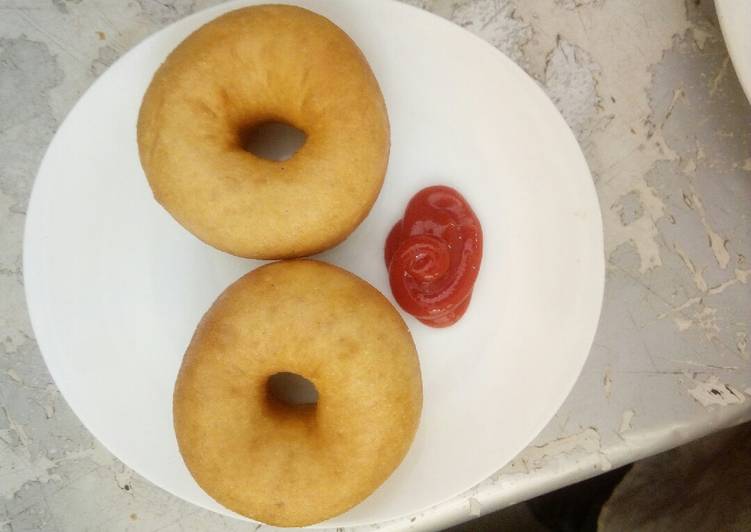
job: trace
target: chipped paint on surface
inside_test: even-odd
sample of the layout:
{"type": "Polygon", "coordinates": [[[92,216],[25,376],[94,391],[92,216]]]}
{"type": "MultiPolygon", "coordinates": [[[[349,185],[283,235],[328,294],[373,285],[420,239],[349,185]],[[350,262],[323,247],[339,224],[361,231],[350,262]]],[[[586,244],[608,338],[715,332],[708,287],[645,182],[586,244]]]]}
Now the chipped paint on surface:
{"type": "Polygon", "coordinates": [[[610,399],[612,392],[612,386],[613,382],[610,368],[606,368],[603,378],[603,386],[606,399],[610,399]]]}
{"type": "Polygon", "coordinates": [[[572,128],[579,139],[587,138],[595,126],[600,98],[597,92],[597,83],[596,78],[599,73],[599,67],[583,49],[565,40],[560,38],[552,52],[548,55],[544,75],[544,84],[548,95],[556,105],[568,124],[572,128]]]}
{"type": "Polygon", "coordinates": [[[689,360],[672,360],[675,362],[681,364],[685,364],[698,367],[709,369],[713,369],[729,371],[734,371],[740,369],[738,366],[732,366],[712,364],[708,364],[700,362],[689,360]]]}
{"type": "Polygon", "coordinates": [[[623,433],[628,431],[632,429],[631,422],[635,414],[634,410],[629,409],[623,412],[620,425],[618,432],[622,434],[623,433]]]}
{"type": "Polygon", "coordinates": [[[691,396],[704,407],[713,406],[713,405],[724,406],[744,403],[746,399],[742,392],[733,386],[728,384],[722,384],[716,376],[711,376],[704,382],[694,379],[695,386],[688,391],[691,396]]]}
{"type": "Polygon", "coordinates": [[[710,83],[709,92],[709,96],[714,96],[718,89],[720,85],[720,83],[727,73],[730,60],[727,56],[723,61],[721,66],[718,72],[715,76],[710,83]]]}
{"type": "Polygon", "coordinates": [[[672,313],[679,313],[703,301],[702,297],[693,297],[688,299],[682,304],[672,308],[670,312],[662,313],[658,314],[657,317],[659,319],[663,319],[672,313]]]}
{"type": "Polygon", "coordinates": [[[736,332],[736,348],[739,353],[744,359],[749,360],[750,356],[747,350],[748,346],[748,337],[747,333],[738,331],[740,332],[736,332]]]}
{"type": "Polygon", "coordinates": [[[603,0],[555,0],[556,3],[567,9],[573,10],[582,6],[592,4],[596,4],[603,0]]]}
{"type": "Polygon", "coordinates": [[[0,152],[3,162],[0,166],[0,295],[0,353],[14,354],[31,341],[32,333],[26,312],[22,281],[20,245],[28,198],[34,170],[56,125],[49,99],[52,91],[63,80],[63,73],[46,43],[20,36],[16,38],[5,38],[0,33],[0,152]],[[35,65],[24,69],[23,65],[35,65]]]}
{"type": "Polygon", "coordinates": [[[595,456],[600,470],[608,472],[613,466],[601,450],[601,439],[598,431],[593,428],[589,428],[579,433],[560,438],[540,446],[531,446],[524,450],[518,457],[530,471],[544,467],[548,461],[557,457],[583,451],[585,454],[595,456]]]}
{"type": "MultiPolygon", "coordinates": [[[[709,245],[720,268],[725,269],[730,261],[730,257],[727,248],[727,240],[714,230],[709,222],[707,213],[704,207],[703,202],[697,194],[692,184],[691,186],[690,200],[687,204],[690,208],[696,211],[709,239],[709,245]]],[[[689,197],[684,195],[684,198],[689,197]]]]}
{"type": "MultiPolygon", "coordinates": [[[[687,317],[684,311],[696,305],[704,305],[704,296],[696,296],[688,299],[682,304],[673,308],[668,312],[658,314],[657,319],[663,319],[670,315],[678,331],[686,331],[697,325],[705,332],[707,340],[712,340],[720,332],[716,309],[708,309],[707,307],[695,312],[691,318],[687,317]]],[[[675,249],[691,274],[695,285],[702,293],[710,296],[721,294],[730,288],[740,283],[744,285],[748,283],[751,276],[751,270],[734,269],[735,277],[727,280],[713,287],[708,287],[702,271],[698,271],[685,252],[675,245],[675,249]]],[[[745,349],[738,348],[745,356],[745,349]]],[[[746,335],[742,332],[737,332],[736,335],[746,335]]]]}
{"type": "Polygon", "coordinates": [[[47,483],[53,480],[60,480],[59,476],[49,472],[57,465],[43,454],[32,459],[31,454],[17,448],[12,450],[5,445],[0,445],[0,471],[2,471],[2,482],[0,482],[0,498],[12,499],[21,488],[31,482],[47,483]]]}
{"type": "Polygon", "coordinates": [[[22,380],[18,374],[14,369],[8,369],[10,370],[6,370],[6,374],[17,383],[22,383],[22,380]]]}
{"type": "Polygon", "coordinates": [[[49,419],[53,417],[55,413],[54,405],[48,403],[41,406],[43,407],[45,414],[46,418],[49,419]]]}
{"type": "Polygon", "coordinates": [[[121,470],[115,472],[114,477],[118,487],[127,491],[131,489],[130,485],[133,473],[128,467],[122,466],[121,470]]]}
{"type": "Polygon", "coordinates": [[[6,408],[0,407],[7,420],[9,429],[0,429],[0,480],[0,498],[12,499],[21,488],[31,482],[47,483],[52,480],[59,480],[59,476],[50,473],[56,464],[41,452],[34,456],[30,449],[30,440],[25,430],[8,412],[6,408]]]}
{"type": "Polygon", "coordinates": [[[468,512],[470,516],[477,517],[482,514],[482,507],[480,503],[476,498],[470,497],[468,501],[468,512]]]}
{"type": "Polygon", "coordinates": [[[641,218],[645,212],[637,191],[632,191],[618,199],[618,201],[610,207],[618,213],[622,225],[626,226],[641,218]]]}
{"type": "MultiPolygon", "coordinates": [[[[716,340],[721,330],[719,322],[718,309],[702,305],[700,309],[698,309],[689,317],[684,311],[691,306],[702,303],[702,298],[693,298],[671,312],[672,316],[672,320],[678,330],[682,332],[690,330],[695,327],[702,331],[707,341],[716,340]]],[[[663,318],[668,315],[664,313],[657,316],[663,318]]]]}
{"type": "Polygon", "coordinates": [[[720,328],[718,320],[718,312],[717,308],[705,307],[694,315],[694,322],[704,333],[707,340],[711,341],[718,338],[718,333],[720,332],[720,328]]]}
{"type": "Polygon", "coordinates": [[[51,419],[55,413],[55,404],[60,394],[59,390],[57,388],[54,384],[48,384],[45,388],[43,399],[42,406],[45,412],[47,419],[51,419]]]}
{"type": "Polygon", "coordinates": [[[715,40],[716,38],[714,34],[697,27],[693,27],[691,31],[692,33],[692,37],[698,49],[703,51],[708,39],[709,40],[715,40]]]}
{"type": "Polygon", "coordinates": [[[751,278],[751,269],[747,269],[743,270],[739,269],[735,269],[735,274],[736,278],[739,282],[743,284],[747,284],[751,278]]]}
{"type": "MultiPolygon", "coordinates": [[[[506,0],[474,0],[470,2],[451,2],[449,8],[444,7],[444,11],[452,21],[484,39],[519,63],[524,64],[525,60],[522,47],[532,38],[532,30],[530,24],[523,21],[516,15],[516,9],[513,2],[506,0]]],[[[438,5],[447,3],[438,1],[438,5]]]]}
{"type": "Polygon", "coordinates": [[[703,271],[697,269],[692,261],[688,256],[686,252],[682,250],[678,244],[674,244],[674,249],[692,275],[694,283],[699,291],[704,292],[708,292],[708,286],[706,281],[703,276],[703,271]]]}
{"type": "Polygon", "coordinates": [[[706,293],[710,295],[714,295],[723,293],[724,291],[739,282],[737,278],[735,279],[731,279],[723,282],[706,290],[706,293]]]}
{"type": "MultiPolygon", "coordinates": [[[[591,132],[586,139],[585,150],[592,172],[599,180],[598,192],[602,206],[616,206],[620,198],[636,192],[643,206],[643,215],[626,225],[621,223],[619,209],[605,208],[603,214],[606,238],[606,252],[609,257],[622,245],[633,245],[639,256],[641,273],[661,265],[659,233],[655,223],[665,215],[665,203],[647,182],[645,177],[656,162],[676,160],[678,156],[668,148],[662,133],[662,124],[652,121],[652,111],[646,91],[632,88],[650,86],[652,75],[650,69],[672,45],[674,36],[683,34],[690,27],[683,5],[676,2],[653,2],[641,0],[630,3],[628,10],[613,2],[582,6],[574,11],[561,6],[552,10],[532,2],[520,2],[516,7],[524,20],[535,20],[535,38],[525,47],[531,56],[539,56],[542,50],[553,50],[557,40],[587,50],[588,55],[580,61],[585,65],[597,65],[596,69],[590,67],[598,93],[589,96],[589,104],[597,107],[597,115],[590,121],[591,132]],[[650,12],[649,23],[645,24],[643,12],[650,12]]],[[[543,73],[546,65],[532,63],[532,70],[543,73]]]]}
{"type": "Polygon", "coordinates": [[[696,161],[692,158],[688,158],[684,163],[682,167],[681,166],[681,171],[685,174],[690,175],[695,174],[697,169],[696,161]]]}

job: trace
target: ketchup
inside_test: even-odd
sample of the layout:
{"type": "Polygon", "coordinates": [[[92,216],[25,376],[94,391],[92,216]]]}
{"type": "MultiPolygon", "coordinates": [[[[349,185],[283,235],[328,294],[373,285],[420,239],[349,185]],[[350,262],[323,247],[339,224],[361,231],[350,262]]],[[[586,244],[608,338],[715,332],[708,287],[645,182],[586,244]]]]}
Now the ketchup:
{"type": "Polygon", "coordinates": [[[402,308],[427,325],[434,327],[447,327],[457,322],[467,310],[482,258],[482,230],[478,219],[464,197],[452,188],[444,186],[431,186],[420,191],[408,203],[404,216],[393,228],[387,238],[385,248],[385,260],[393,295],[402,308]]]}

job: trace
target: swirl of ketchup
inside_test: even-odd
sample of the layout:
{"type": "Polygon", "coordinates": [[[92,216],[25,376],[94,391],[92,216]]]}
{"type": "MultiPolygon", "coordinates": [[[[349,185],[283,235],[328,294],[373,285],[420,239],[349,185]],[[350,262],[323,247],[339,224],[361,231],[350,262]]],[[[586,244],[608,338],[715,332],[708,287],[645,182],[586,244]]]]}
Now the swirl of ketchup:
{"type": "Polygon", "coordinates": [[[398,221],[387,237],[385,249],[385,258],[391,289],[396,300],[403,309],[427,325],[434,327],[447,327],[457,322],[467,310],[482,258],[482,231],[478,218],[462,195],[454,189],[446,186],[431,186],[420,191],[408,203],[403,219],[398,221]]]}

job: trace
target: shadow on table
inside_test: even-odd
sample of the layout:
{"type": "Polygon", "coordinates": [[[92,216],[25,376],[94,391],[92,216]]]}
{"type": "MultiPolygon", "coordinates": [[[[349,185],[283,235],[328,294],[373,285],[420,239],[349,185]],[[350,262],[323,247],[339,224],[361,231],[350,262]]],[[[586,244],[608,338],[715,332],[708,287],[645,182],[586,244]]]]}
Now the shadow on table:
{"type": "Polygon", "coordinates": [[[751,531],[751,423],[746,423],[627,466],[449,529],[453,532],[513,531],[518,532],[624,532],[629,531],[650,532],[677,531],[682,532],[751,531]]]}
{"type": "Polygon", "coordinates": [[[631,466],[626,466],[559,490],[552,492],[449,529],[452,532],[494,532],[501,531],[524,532],[588,532],[597,530],[597,520],[603,505],[631,466]]]}

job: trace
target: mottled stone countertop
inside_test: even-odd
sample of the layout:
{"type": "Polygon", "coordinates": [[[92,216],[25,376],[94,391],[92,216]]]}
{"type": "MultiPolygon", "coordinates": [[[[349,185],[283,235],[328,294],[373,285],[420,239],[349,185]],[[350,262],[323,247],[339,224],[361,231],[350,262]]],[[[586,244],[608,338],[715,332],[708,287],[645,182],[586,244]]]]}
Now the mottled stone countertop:
{"type": "MultiPolygon", "coordinates": [[[[447,503],[395,522],[377,525],[384,529],[433,530],[528,498],[751,418],[751,348],[748,344],[751,310],[751,109],[737,81],[710,0],[475,0],[411,0],[414,4],[447,18],[486,39],[521,65],[550,95],[578,137],[595,179],[604,218],[607,260],[607,285],[600,326],[588,361],[572,393],[549,425],[519,457],[481,484],[447,503]]],[[[129,48],[168,23],[215,2],[206,0],[0,0],[0,531],[43,530],[248,530],[253,526],[205,511],[171,496],[131,471],[94,441],[59,395],[36,346],[25,308],[21,262],[21,241],[28,198],[41,156],[65,114],[99,74],[129,48]]]]}

